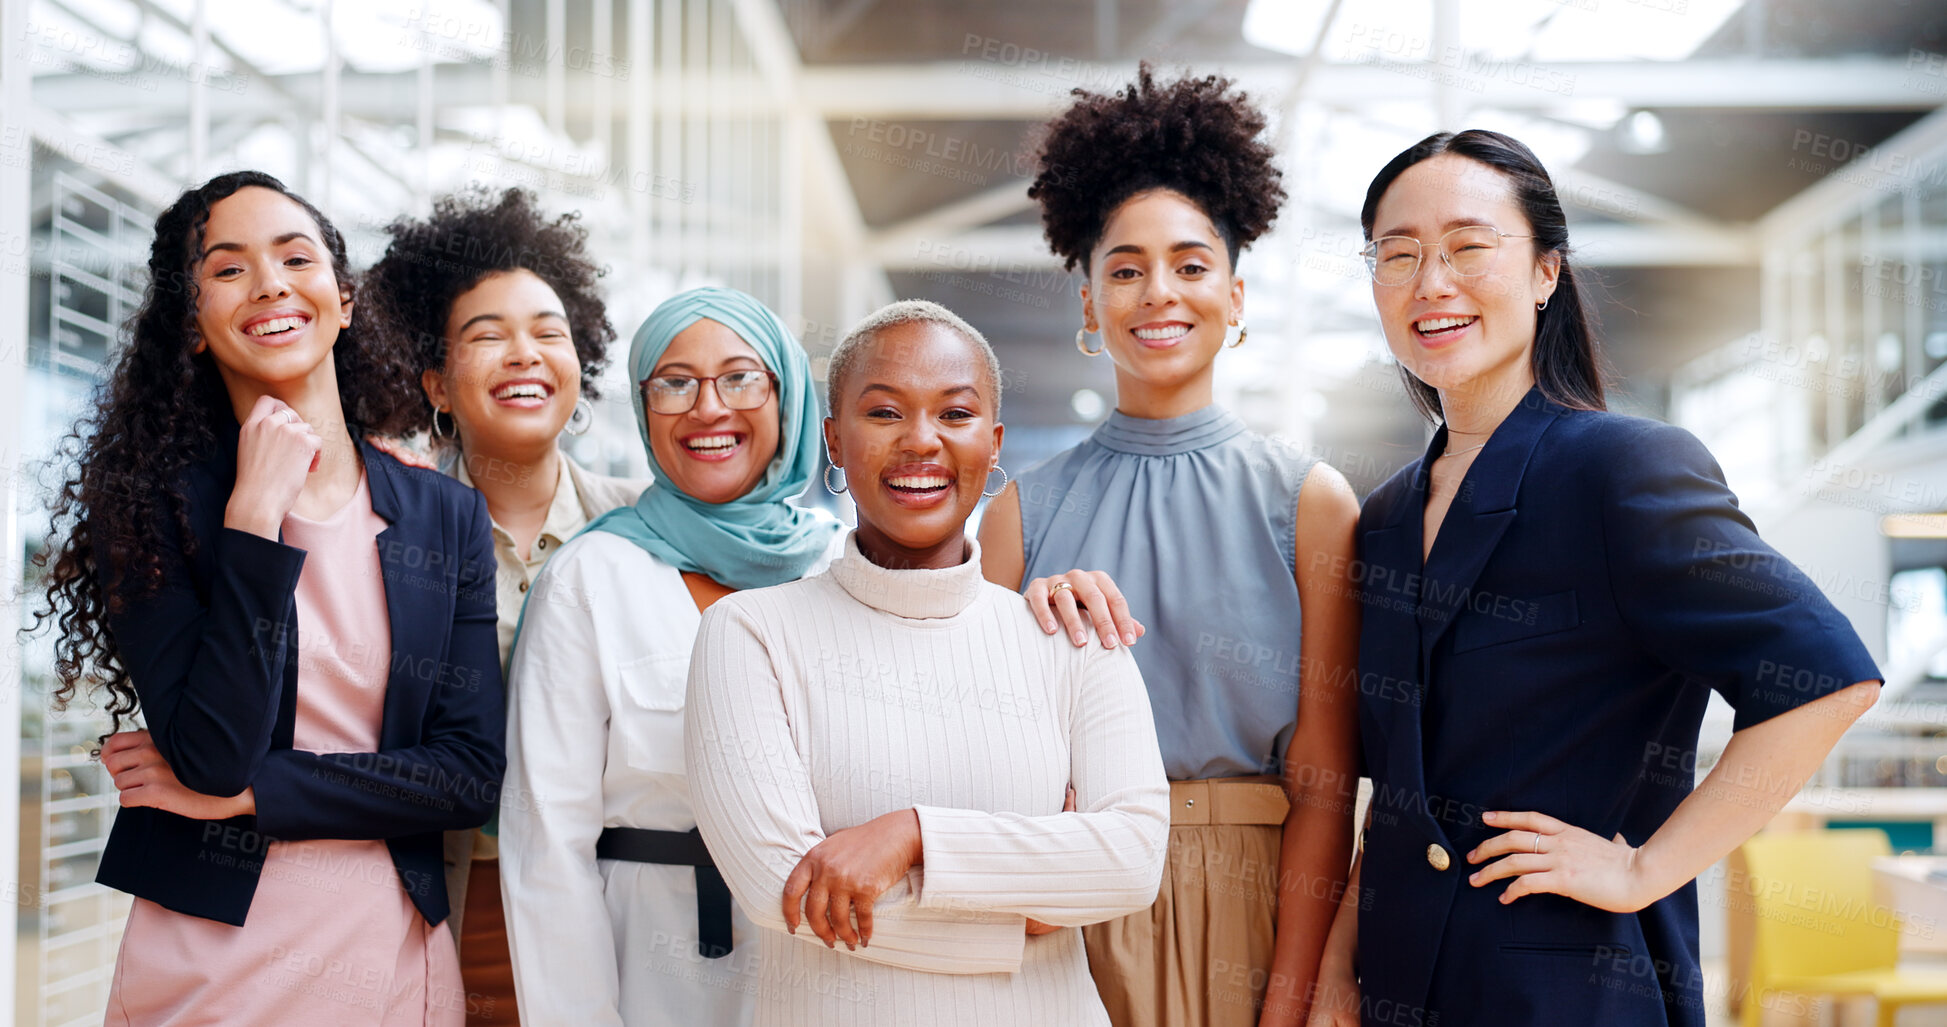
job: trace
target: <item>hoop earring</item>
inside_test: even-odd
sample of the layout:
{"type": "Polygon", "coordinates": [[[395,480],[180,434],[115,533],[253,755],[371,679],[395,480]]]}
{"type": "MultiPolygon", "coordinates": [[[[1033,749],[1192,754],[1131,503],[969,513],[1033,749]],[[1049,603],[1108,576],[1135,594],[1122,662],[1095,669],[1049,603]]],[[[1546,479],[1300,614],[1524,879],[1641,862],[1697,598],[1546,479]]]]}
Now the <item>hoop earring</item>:
{"type": "Polygon", "coordinates": [[[1010,477],[1005,468],[997,464],[991,469],[998,471],[1002,474],[1002,481],[1000,487],[992,492],[986,491],[984,481],[982,495],[988,497],[996,496],[1004,492],[1010,481],[1010,477]]]}
{"type": "Polygon", "coordinates": [[[1099,355],[1106,350],[1106,338],[1100,347],[1092,350],[1086,346],[1086,337],[1088,333],[1088,329],[1084,327],[1077,331],[1075,339],[1077,348],[1083,355],[1091,357],[1099,355]]]}
{"type": "Polygon", "coordinates": [[[841,495],[848,491],[850,483],[841,481],[842,487],[834,488],[831,483],[830,479],[830,475],[833,470],[839,470],[841,469],[831,465],[827,465],[823,474],[824,484],[827,491],[834,495],[841,495]]]}
{"type": "Polygon", "coordinates": [[[594,422],[595,413],[592,403],[583,395],[577,399],[573,412],[564,429],[568,434],[579,436],[589,431],[594,422]]]}
{"type": "Polygon", "coordinates": [[[1226,348],[1234,349],[1240,347],[1245,343],[1248,333],[1247,325],[1240,322],[1238,323],[1239,331],[1235,341],[1226,344],[1226,348]]]}
{"type": "Polygon", "coordinates": [[[1548,299],[1545,299],[1536,304],[1536,309],[1538,313],[1545,310],[1548,304],[1548,299]]]}
{"type": "Polygon", "coordinates": [[[456,431],[456,426],[444,432],[440,430],[440,415],[445,412],[450,423],[452,419],[451,414],[434,405],[433,409],[431,433],[434,438],[452,438],[456,431]]]}

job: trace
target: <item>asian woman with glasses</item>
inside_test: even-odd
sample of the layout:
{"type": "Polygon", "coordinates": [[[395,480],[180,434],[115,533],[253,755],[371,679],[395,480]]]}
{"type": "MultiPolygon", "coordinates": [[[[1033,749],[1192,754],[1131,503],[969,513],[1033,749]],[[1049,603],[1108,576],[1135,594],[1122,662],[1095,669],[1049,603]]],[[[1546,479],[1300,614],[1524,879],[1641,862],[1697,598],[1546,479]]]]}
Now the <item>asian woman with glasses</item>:
{"type": "Polygon", "coordinates": [[[1362,212],[1375,307],[1413,403],[1437,426],[1424,453],[1366,500],[1358,529],[1365,603],[1360,651],[1360,682],[1403,682],[1359,694],[1364,758],[1376,792],[1355,877],[1357,899],[1344,904],[1324,962],[1329,1024],[1703,1025],[1696,878],[1780,810],[1877,694],[1879,672],[1851,627],[1803,574],[1761,541],[1705,447],[1678,427],[1606,412],[1600,359],[1553,183],[1528,147],[1496,132],[1435,134],[1395,157],[1372,181],[1362,212]],[[1714,689],[1736,709],[1734,732],[1717,765],[1694,789],[1690,770],[1670,773],[1657,754],[1696,752],[1706,699],[1714,689]]]}

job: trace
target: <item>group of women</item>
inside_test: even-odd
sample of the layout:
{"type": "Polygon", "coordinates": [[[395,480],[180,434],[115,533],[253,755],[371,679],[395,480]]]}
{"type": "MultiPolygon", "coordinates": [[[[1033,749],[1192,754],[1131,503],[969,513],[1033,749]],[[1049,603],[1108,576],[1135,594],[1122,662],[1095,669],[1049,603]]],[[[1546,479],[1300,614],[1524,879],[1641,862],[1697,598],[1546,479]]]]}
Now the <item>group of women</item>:
{"type": "Polygon", "coordinates": [[[1878,672],[1846,622],[1818,595],[1749,579],[1778,567],[1698,442],[1679,429],[1604,412],[1601,362],[1552,184],[1527,147],[1490,131],[1429,136],[1378,172],[1362,213],[1375,307],[1412,402],[1437,425],[1426,452],[1359,504],[1342,476],[1215,405],[1212,372],[1221,349],[1248,344],[1239,254],[1271,226],[1284,196],[1261,114],[1219,77],[1157,82],[1147,69],[1123,91],[1083,95],[1048,127],[1034,187],[1052,250],[1084,278],[1078,348],[1115,364],[1116,410],[1085,442],[1011,478],[1003,467],[1000,366],[980,331],[934,303],[897,302],[859,323],[829,357],[821,405],[807,355],[775,312],[735,289],[696,288],[663,302],[633,336],[626,375],[652,482],[603,478],[563,455],[614,338],[575,217],[544,218],[525,194],[455,196],[391,227],[391,247],[361,279],[329,219],[268,175],[236,171],[189,190],[157,220],[147,294],[61,496],[48,578],[63,699],[95,686],[117,719],[101,755],[123,799],[98,878],[135,896],[105,1014],[108,1024],[1162,1024],[1703,1024],[1693,879],[1776,812],[1875,695],[1878,672]],[[1701,786],[1648,771],[1655,753],[1693,748],[1709,689],[1737,707],[1737,733],[1701,786]],[[855,529],[792,501],[819,478],[857,508],[855,529]],[[439,467],[418,467],[398,439],[429,434],[439,467]],[[1359,777],[1375,785],[1365,822],[1353,822],[1359,777]],[[976,540],[964,525],[992,497],[976,540]]]}

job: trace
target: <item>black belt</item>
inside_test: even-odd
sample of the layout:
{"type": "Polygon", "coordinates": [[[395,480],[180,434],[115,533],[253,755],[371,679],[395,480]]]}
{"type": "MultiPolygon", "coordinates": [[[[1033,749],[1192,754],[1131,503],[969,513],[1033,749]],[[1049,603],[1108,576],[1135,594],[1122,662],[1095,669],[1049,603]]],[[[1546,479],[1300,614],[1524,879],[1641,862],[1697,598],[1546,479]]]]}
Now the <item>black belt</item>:
{"type": "Polygon", "coordinates": [[[697,893],[698,947],[703,958],[716,959],[729,955],[732,946],[731,893],[713,861],[697,829],[681,832],[619,827],[603,828],[596,844],[597,858],[652,864],[694,867],[697,893]]]}

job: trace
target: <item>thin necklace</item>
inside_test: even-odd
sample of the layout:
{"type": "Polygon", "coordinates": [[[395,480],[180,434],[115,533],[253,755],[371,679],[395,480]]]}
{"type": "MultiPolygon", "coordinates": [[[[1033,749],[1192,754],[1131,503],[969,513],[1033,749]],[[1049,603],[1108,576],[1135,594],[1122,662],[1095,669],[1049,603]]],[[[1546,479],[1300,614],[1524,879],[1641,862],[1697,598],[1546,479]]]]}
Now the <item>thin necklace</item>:
{"type": "Polygon", "coordinates": [[[1457,450],[1447,450],[1443,453],[1443,457],[1448,457],[1465,454],[1481,448],[1487,444],[1485,440],[1483,442],[1467,449],[1457,450]]]}

